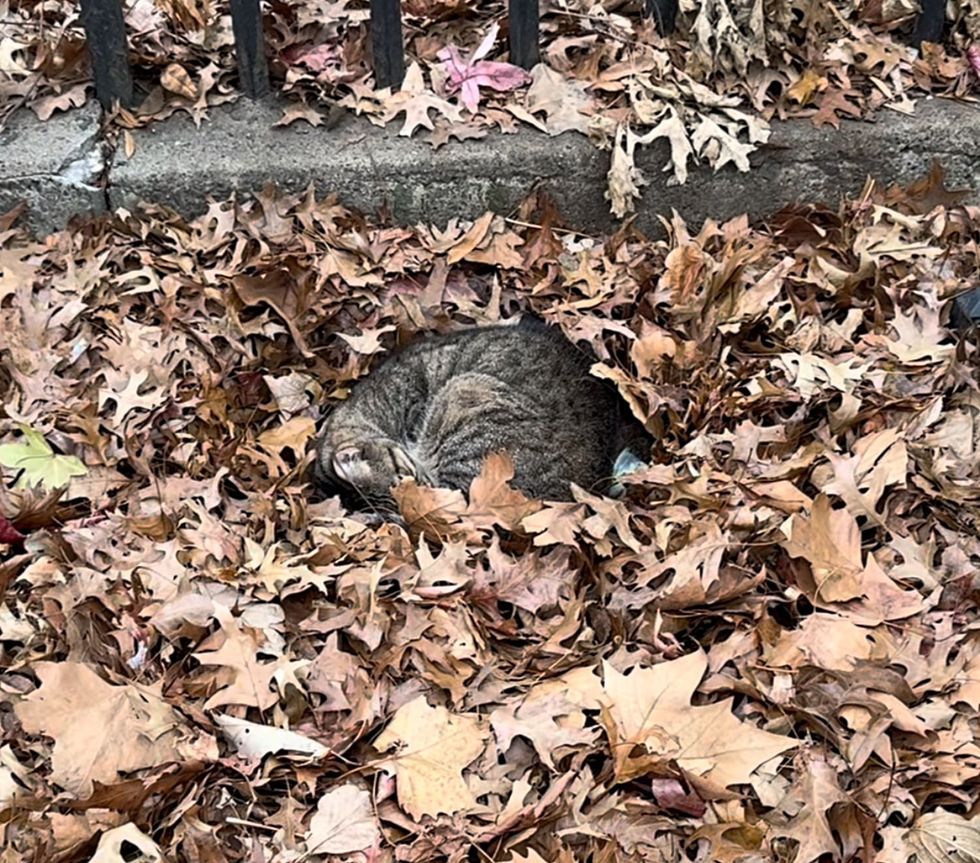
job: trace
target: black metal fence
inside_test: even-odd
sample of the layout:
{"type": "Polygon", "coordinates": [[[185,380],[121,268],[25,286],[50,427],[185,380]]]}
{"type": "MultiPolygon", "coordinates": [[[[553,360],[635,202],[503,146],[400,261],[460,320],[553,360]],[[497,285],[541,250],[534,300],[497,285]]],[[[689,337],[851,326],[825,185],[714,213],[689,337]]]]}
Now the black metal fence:
{"type": "MultiPolygon", "coordinates": [[[[108,107],[117,101],[128,108],[133,105],[134,93],[121,0],[81,0],[81,16],[91,57],[97,96],[104,106],[108,107]]],[[[260,0],[230,0],[231,11],[241,90],[250,98],[259,98],[271,91],[263,36],[260,0]]],[[[370,22],[375,79],[378,87],[399,87],[404,77],[405,69],[400,0],[370,0],[370,22]]],[[[539,62],[539,0],[508,0],[510,61],[528,70],[539,62]]],[[[921,9],[912,38],[916,46],[925,41],[937,42],[941,39],[944,26],[945,0],[921,0],[921,9]]],[[[661,33],[672,33],[678,9],[678,0],[645,0],[645,10],[654,20],[661,33]]]]}

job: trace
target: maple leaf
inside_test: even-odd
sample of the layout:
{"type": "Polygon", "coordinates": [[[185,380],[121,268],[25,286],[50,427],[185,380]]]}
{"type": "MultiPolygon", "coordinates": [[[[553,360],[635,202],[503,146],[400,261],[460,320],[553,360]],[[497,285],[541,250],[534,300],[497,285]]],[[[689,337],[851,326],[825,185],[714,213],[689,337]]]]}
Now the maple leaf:
{"type": "Polygon", "coordinates": [[[806,664],[830,670],[851,671],[858,662],[885,662],[894,652],[894,646],[887,634],[879,630],[860,625],[838,614],[817,613],[807,618],[796,631],[782,633],[776,644],[766,651],[767,661],[774,665],[796,668],[806,664]]]}
{"type": "Polygon", "coordinates": [[[382,98],[385,110],[383,121],[387,123],[397,115],[404,113],[405,121],[398,134],[410,138],[420,125],[432,131],[434,126],[428,112],[435,110],[451,122],[461,122],[461,115],[459,109],[451,103],[437,96],[426,88],[421,69],[418,64],[413,62],[409,67],[399,90],[382,98]]]}
{"type": "Polygon", "coordinates": [[[94,781],[107,785],[118,781],[123,773],[194,759],[211,760],[218,756],[214,739],[195,737],[160,695],[162,682],[150,687],[129,683],[119,686],[109,685],[84,664],[73,662],[38,662],[33,667],[42,685],[15,707],[15,712],[26,732],[54,737],[55,743],[51,763],[53,781],[82,800],[91,796],[94,781]]]}
{"type": "Polygon", "coordinates": [[[637,744],[662,759],[676,761],[687,774],[698,779],[706,792],[711,789],[720,791],[731,785],[748,783],[752,773],[760,764],[799,744],[790,738],[766,732],[738,719],[731,713],[732,699],[707,705],[692,706],[691,699],[707,667],[706,654],[697,652],[650,668],[635,667],[629,675],[621,674],[606,662],[603,666],[604,690],[608,708],[608,719],[603,721],[614,747],[613,754],[618,780],[623,781],[646,772],[650,766],[641,761],[633,762],[630,752],[637,744]]]}
{"type": "Polygon", "coordinates": [[[18,427],[22,434],[22,440],[12,443],[0,444],[0,465],[20,473],[14,487],[25,488],[36,486],[48,489],[55,489],[67,486],[72,478],[86,475],[89,469],[76,457],[56,454],[41,434],[27,425],[20,424],[18,427]]]}
{"type": "Polygon", "coordinates": [[[377,845],[382,839],[369,792],[350,783],[329,790],[319,799],[316,811],[312,817],[306,841],[309,853],[338,855],[364,851],[377,845]]]}
{"type": "Polygon", "coordinates": [[[219,606],[214,611],[221,626],[222,644],[214,649],[200,651],[192,655],[203,665],[213,665],[228,669],[231,674],[231,683],[218,689],[205,703],[205,708],[239,704],[267,709],[277,702],[279,696],[270,686],[280,666],[277,662],[259,662],[257,652],[264,641],[256,631],[235,619],[226,609],[219,606]]]}
{"type": "Polygon", "coordinates": [[[469,58],[464,61],[460,55],[457,47],[451,44],[439,51],[438,56],[447,75],[447,89],[451,92],[460,92],[463,103],[471,113],[478,113],[480,99],[480,87],[487,87],[502,92],[510,91],[525,85],[532,79],[522,68],[509,63],[482,60],[494,45],[500,27],[494,23],[485,37],[469,58]]]}
{"type": "Polygon", "coordinates": [[[430,707],[424,696],[419,696],[398,710],[389,724],[375,742],[375,747],[382,752],[398,747],[397,755],[384,763],[396,774],[398,802],[417,820],[426,815],[434,817],[441,813],[450,814],[475,808],[476,801],[461,774],[483,751],[489,736],[484,724],[478,717],[451,713],[443,707],[430,707]]]}
{"type": "Polygon", "coordinates": [[[860,597],[862,593],[860,574],[863,570],[860,531],[853,517],[844,509],[833,510],[828,495],[819,495],[814,501],[809,515],[801,513],[791,517],[789,539],[783,544],[790,556],[805,558],[811,565],[816,597],[831,602],[840,602],[860,597]]]}
{"type": "Polygon", "coordinates": [[[510,455],[505,452],[490,453],[485,459],[481,471],[471,482],[467,515],[477,524],[497,524],[512,531],[528,515],[540,509],[541,504],[530,500],[521,492],[512,488],[509,483],[514,478],[514,465],[510,455]]]}
{"type": "Polygon", "coordinates": [[[838,773],[820,754],[807,752],[803,757],[798,774],[798,786],[789,793],[790,802],[784,802],[781,806],[793,806],[795,813],[792,819],[784,826],[774,827],[776,835],[792,839],[798,843],[795,861],[799,863],[809,863],[827,853],[839,858],[841,852],[832,826],[828,819],[829,810],[837,804],[850,804],[850,799],[839,786],[838,773]]]}

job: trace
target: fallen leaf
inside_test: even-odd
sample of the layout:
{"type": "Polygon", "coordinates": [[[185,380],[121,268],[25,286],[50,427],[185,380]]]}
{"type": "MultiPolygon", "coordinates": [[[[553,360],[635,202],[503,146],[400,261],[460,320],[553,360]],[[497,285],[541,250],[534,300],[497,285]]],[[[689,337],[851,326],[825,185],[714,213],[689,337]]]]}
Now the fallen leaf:
{"type": "Polygon", "coordinates": [[[308,853],[338,855],[364,851],[380,844],[381,836],[370,793],[354,784],[349,783],[332,789],[324,794],[318,801],[316,811],[312,817],[306,841],[308,853]]]}
{"type": "Polygon", "coordinates": [[[520,119],[533,125],[553,136],[557,136],[569,131],[588,132],[589,118],[582,111],[592,107],[592,101],[580,83],[564,77],[544,64],[538,64],[531,72],[531,81],[523,106],[508,104],[507,109],[520,119]],[[544,114],[544,121],[537,118],[536,114],[544,114]]]}
{"type": "Polygon", "coordinates": [[[84,476],[87,472],[85,465],[75,456],[56,455],[42,435],[27,425],[18,425],[23,437],[15,443],[0,444],[0,465],[20,473],[14,487],[25,488],[36,486],[48,489],[55,489],[67,486],[72,477],[84,476]]]}
{"type": "Polygon", "coordinates": [[[140,863],[166,863],[166,859],[158,845],[148,836],[130,822],[103,832],[93,855],[89,859],[89,863],[132,863],[135,859],[140,863]],[[140,854],[138,858],[134,858],[134,852],[140,854]]]}
{"type": "Polygon", "coordinates": [[[178,63],[171,63],[161,72],[160,82],[164,89],[190,100],[197,100],[198,91],[186,69],[178,63]]]}
{"type": "Polygon", "coordinates": [[[447,75],[447,85],[449,92],[459,92],[463,103],[472,114],[479,110],[480,87],[487,87],[500,92],[507,92],[525,85],[531,80],[529,75],[519,67],[508,63],[483,60],[495,42],[499,27],[495,22],[484,39],[468,60],[463,60],[456,46],[451,44],[437,53],[447,75]]]}
{"type": "Polygon", "coordinates": [[[308,442],[316,432],[314,420],[304,416],[296,416],[277,427],[266,431],[259,435],[258,440],[259,444],[277,453],[287,448],[292,450],[298,456],[304,453],[308,442]]]}
{"type": "Polygon", "coordinates": [[[629,675],[621,674],[606,662],[603,666],[604,689],[608,707],[607,732],[614,743],[614,757],[617,780],[624,781],[647,772],[649,765],[642,761],[634,762],[630,752],[636,745],[665,761],[674,760],[690,775],[698,778],[707,790],[720,791],[732,785],[749,783],[752,772],[761,764],[798,744],[790,738],[766,732],[736,718],[731,712],[732,700],[692,707],[691,699],[707,667],[706,654],[695,652],[684,657],[649,668],[634,667],[629,675]]]}
{"type": "Polygon", "coordinates": [[[162,767],[172,762],[183,763],[189,759],[217,759],[217,750],[213,738],[196,737],[178,715],[160,696],[161,683],[154,686],[123,685],[115,686],[107,683],[86,666],[76,662],[38,662],[32,666],[42,685],[14,708],[25,732],[53,737],[55,742],[51,764],[53,781],[80,800],[91,796],[95,781],[107,786],[120,780],[123,774],[147,768],[162,767]]]}
{"type": "Polygon", "coordinates": [[[282,116],[273,125],[278,127],[281,126],[288,126],[300,119],[314,127],[322,125],[324,116],[313,107],[301,103],[291,105],[284,110],[282,116]]]}
{"type": "Polygon", "coordinates": [[[219,714],[214,716],[214,720],[225,736],[234,746],[239,756],[246,759],[260,759],[269,754],[281,752],[292,752],[319,758],[328,754],[330,750],[316,741],[292,731],[272,726],[255,723],[229,716],[219,714]]]}
{"type": "Polygon", "coordinates": [[[375,742],[375,747],[382,752],[398,747],[397,754],[384,763],[394,772],[399,803],[416,821],[425,815],[435,817],[441,813],[450,814],[471,809],[476,806],[476,800],[464,781],[462,773],[483,751],[489,735],[481,720],[475,716],[452,714],[443,707],[430,707],[424,696],[419,696],[398,710],[389,724],[375,742]]]}
{"type": "Polygon", "coordinates": [[[917,818],[905,834],[905,838],[912,851],[916,853],[921,863],[944,863],[955,860],[959,863],[975,863],[980,860],[980,824],[975,816],[968,819],[959,814],[941,808],[933,812],[926,813],[917,818]]]}

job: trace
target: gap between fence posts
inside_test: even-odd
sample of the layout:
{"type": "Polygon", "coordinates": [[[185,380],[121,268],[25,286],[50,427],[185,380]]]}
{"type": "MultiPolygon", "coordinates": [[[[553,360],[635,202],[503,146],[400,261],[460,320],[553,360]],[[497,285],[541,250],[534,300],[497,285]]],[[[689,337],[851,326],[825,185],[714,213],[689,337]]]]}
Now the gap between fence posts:
{"type": "Polygon", "coordinates": [[[81,21],[86,33],[86,42],[92,63],[96,94],[101,104],[108,110],[117,100],[123,107],[132,107],[134,94],[128,55],[128,48],[121,0],[81,0],[81,21]]]}
{"type": "Polygon", "coordinates": [[[258,99],[268,94],[271,90],[263,35],[261,9],[258,0],[230,0],[233,30],[239,71],[240,88],[249,98],[258,99]]]}

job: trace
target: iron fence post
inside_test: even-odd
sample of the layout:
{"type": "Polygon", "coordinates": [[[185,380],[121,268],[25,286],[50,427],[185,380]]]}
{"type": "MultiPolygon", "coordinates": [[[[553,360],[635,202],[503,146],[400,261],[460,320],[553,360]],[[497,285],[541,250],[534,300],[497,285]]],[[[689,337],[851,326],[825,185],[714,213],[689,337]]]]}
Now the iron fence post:
{"type": "Polygon", "coordinates": [[[405,69],[400,0],[370,0],[370,13],[373,59],[376,84],[379,88],[391,87],[398,88],[404,80],[405,69]]]}
{"type": "Polygon", "coordinates": [[[128,47],[123,14],[120,0],[81,0],[81,21],[86,33],[87,47],[91,58],[97,98],[107,110],[117,101],[126,108],[133,105],[133,84],[128,55],[128,47]]]}
{"type": "Polygon", "coordinates": [[[508,20],[510,44],[510,62],[525,69],[530,69],[540,61],[539,36],[539,0],[509,0],[508,20]]]}
{"type": "Polygon", "coordinates": [[[265,49],[259,0],[230,0],[233,28],[241,89],[249,98],[257,99],[266,95],[271,91],[265,49]]]}

